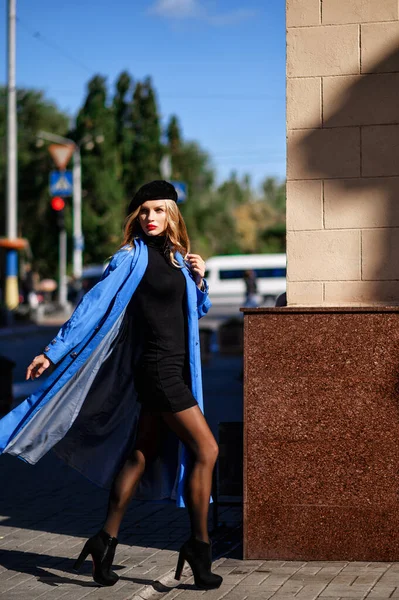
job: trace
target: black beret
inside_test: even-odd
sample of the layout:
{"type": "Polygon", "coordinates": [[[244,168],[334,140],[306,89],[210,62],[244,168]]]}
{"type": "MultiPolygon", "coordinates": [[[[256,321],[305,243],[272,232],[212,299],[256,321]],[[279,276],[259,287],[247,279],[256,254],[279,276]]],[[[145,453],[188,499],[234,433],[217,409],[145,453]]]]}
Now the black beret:
{"type": "Polygon", "coordinates": [[[143,185],[135,194],[128,207],[128,214],[130,214],[136,210],[142,204],[147,201],[152,200],[169,199],[175,201],[177,204],[178,196],[175,187],[170,183],[164,180],[155,180],[143,185]]]}

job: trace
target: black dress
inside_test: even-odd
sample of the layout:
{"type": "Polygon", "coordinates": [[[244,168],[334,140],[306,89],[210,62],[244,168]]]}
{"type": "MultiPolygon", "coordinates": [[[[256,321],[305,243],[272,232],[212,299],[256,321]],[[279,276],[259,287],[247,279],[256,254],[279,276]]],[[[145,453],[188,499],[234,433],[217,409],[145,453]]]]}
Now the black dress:
{"type": "Polygon", "coordinates": [[[161,236],[143,236],[148,248],[148,266],[142,279],[127,308],[128,314],[132,317],[135,331],[138,335],[142,351],[134,370],[134,379],[139,401],[146,412],[179,412],[198,404],[190,389],[190,375],[188,357],[188,339],[186,305],[186,281],[181,269],[172,265],[165,247],[165,238],[161,236]]]}

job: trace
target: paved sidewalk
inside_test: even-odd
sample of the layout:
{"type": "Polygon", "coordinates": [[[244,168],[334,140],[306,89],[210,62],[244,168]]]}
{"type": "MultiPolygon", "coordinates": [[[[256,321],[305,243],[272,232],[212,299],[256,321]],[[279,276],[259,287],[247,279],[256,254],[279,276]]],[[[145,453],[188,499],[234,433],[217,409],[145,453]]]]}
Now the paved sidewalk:
{"type": "Polygon", "coordinates": [[[204,592],[195,588],[190,569],[186,567],[180,584],[173,579],[179,546],[188,536],[188,518],[185,510],[166,505],[133,502],[124,521],[114,567],[121,579],[113,588],[98,588],[90,578],[91,562],[86,560],[82,573],[74,574],[72,567],[85,539],[96,531],[103,517],[107,494],[89,483],[49,454],[35,468],[8,456],[1,458],[2,494],[0,506],[0,599],[11,600],[121,600],[194,600],[202,596],[207,600],[299,600],[378,599],[399,598],[399,564],[377,563],[254,561],[241,561],[240,528],[240,508],[220,508],[220,519],[224,525],[214,534],[215,570],[225,578],[220,590],[204,592]]]}
{"type": "MultiPolygon", "coordinates": [[[[81,549],[85,539],[97,531],[103,519],[108,494],[91,484],[50,454],[34,467],[8,456],[1,457],[1,472],[2,490],[0,506],[0,598],[22,600],[41,598],[77,600],[87,596],[91,599],[129,599],[140,593],[142,598],[148,598],[158,590],[168,591],[169,580],[177,562],[177,551],[190,532],[187,511],[170,505],[133,501],[123,524],[116,559],[116,569],[122,580],[113,589],[99,588],[91,581],[91,562],[87,560],[81,574],[73,573],[72,566],[81,549]]],[[[220,509],[220,519],[226,523],[217,536],[220,552],[230,548],[226,535],[231,535],[241,522],[240,509],[220,509]]],[[[236,545],[241,540],[237,528],[236,545]]]]}
{"type": "MultiPolygon", "coordinates": [[[[124,521],[114,567],[121,579],[113,588],[98,588],[91,579],[91,562],[87,560],[80,574],[73,573],[72,566],[82,547],[84,540],[97,531],[103,519],[108,494],[93,485],[49,453],[34,467],[7,455],[0,458],[0,600],[117,600],[194,600],[203,596],[205,600],[301,600],[378,599],[399,598],[399,563],[294,562],[278,561],[242,561],[241,507],[220,507],[219,512],[219,526],[214,533],[214,570],[225,578],[220,589],[206,592],[195,589],[190,569],[186,566],[180,584],[173,578],[179,548],[190,532],[187,511],[170,505],[133,501],[124,521]]],[[[214,357],[204,371],[204,385],[207,401],[214,405],[210,415],[214,424],[218,418],[215,409],[217,403],[229,402],[235,408],[225,419],[234,421],[240,409],[241,387],[239,358],[214,357]]]]}

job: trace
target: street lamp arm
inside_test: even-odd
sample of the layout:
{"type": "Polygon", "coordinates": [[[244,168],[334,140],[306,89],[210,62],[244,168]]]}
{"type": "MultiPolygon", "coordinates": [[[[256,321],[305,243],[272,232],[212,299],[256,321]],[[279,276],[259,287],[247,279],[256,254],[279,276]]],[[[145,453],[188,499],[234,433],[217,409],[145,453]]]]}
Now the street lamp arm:
{"type": "Polygon", "coordinates": [[[75,149],[79,149],[82,145],[89,141],[95,141],[100,144],[104,141],[104,137],[101,135],[94,137],[94,134],[88,133],[78,142],[60,135],[44,131],[40,131],[36,134],[39,139],[47,140],[48,141],[65,145],[73,145],[75,149]]]}
{"type": "Polygon", "coordinates": [[[69,145],[73,145],[76,149],[78,146],[74,140],[55,134],[43,131],[39,131],[37,134],[37,137],[51,142],[69,145]]]}

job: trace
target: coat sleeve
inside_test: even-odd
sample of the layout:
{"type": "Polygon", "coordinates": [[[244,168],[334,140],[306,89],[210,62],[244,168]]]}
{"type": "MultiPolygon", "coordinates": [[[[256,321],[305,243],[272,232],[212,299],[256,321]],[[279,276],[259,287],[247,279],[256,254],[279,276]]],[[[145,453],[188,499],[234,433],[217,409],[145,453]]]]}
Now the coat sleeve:
{"type": "Polygon", "coordinates": [[[206,315],[212,305],[208,295],[209,293],[209,287],[205,279],[203,279],[203,290],[200,290],[196,285],[197,297],[197,305],[198,317],[199,319],[205,315],[206,315]]]}
{"type": "Polygon", "coordinates": [[[45,356],[54,364],[58,363],[66,354],[86,337],[99,323],[105,314],[111,301],[115,297],[115,293],[119,286],[119,274],[115,269],[134,251],[127,248],[121,248],[112,258],[104,272],[100,281],[90,290],[86,293],[78,304],[69,320],[63,325],[55,337],[44,350],[45,356]]]}

